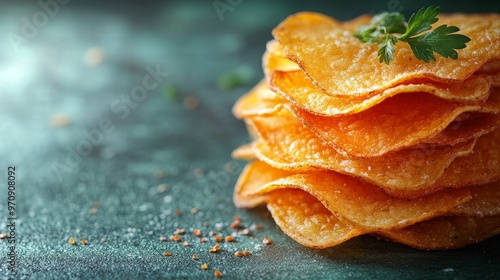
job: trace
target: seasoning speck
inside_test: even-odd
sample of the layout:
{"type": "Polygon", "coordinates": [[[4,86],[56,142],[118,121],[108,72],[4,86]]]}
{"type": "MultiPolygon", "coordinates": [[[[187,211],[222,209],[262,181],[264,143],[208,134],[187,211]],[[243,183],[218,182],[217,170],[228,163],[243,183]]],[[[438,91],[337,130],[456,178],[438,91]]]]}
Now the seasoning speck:
{"type": "Polygon", "coordinates": [[[243,257],[244,255],[242,252],[238,251],[233,254],[237,257],[243,257]]]}
{"type": "Polygon", "coordinates": [[[83,245],[88,245],[88,241],[86,239],[82,239],[81,242],[83,245]]]}
{"type": "Polygon", "coordinates": [[[170,238],[172,241],[177,242],[181,240],[180,236],[178,235],[172,235],[170,238]]]}
{"type": "Polygon", "coordinates": [[[163,193],[167,191],[168,189],[168,185],[164,183],[163,184],[159,184],[156,188],[156,193],[163,193]]]}
{"type": "Polygon", "coordinates": [[[213,238],[215,242],[221,242],[222,240],[222,236],[218,235],[215,235],[217,236],[213,236],[215,237],[213,238]]]}
{"type": "Polygon", "coordinates": [[[220,245],[217,244],[208,251],[211,253],[215,253],[220,251],[220,245]]]}
{"type": "Polygon", "coordinates": [[[51,116],[50,124],[54,127],[65,127],[69,125],[70,123],[70,119],[67,115],[63,114],[55,114],[51,116]]]}
{"type": "Polygon", "coordinates": [[[172,256],[172,253],[170,252],[165,252],[167,251],[163,252],[163,255],[167,257],[172,256]]]}
{"type": "Polygon", "coordinates": [[[74,238],[72,237],[70,237],[68,241],[69,244],[72,245],[76,245],[76,242],[74,238]]]}
{"type": "Polygon", "coordinates": [[[264,238],[262,242],[267,245],[270,245],[272,243],[271,240],[272,239],[265,237],[267,238],[264,238]]]}
{"type": "Polygon", "coordinates": [[[192,257],[193,260],[199,260],[198,256],[195,254],[193,254],[192,257]]]}
{"type": "Polygon", "coordinates": [[[178,235],[180,235],[185,234],[185,230],[182,228],[178,228],[175,230],[175,234],[178,235]]]}
{"type": "Polygon", "coordinates": [[[195,168],[193,172],[196,177],[202,177],[204,173],[203,169],[199,168],[195,168]]]}
{"type": "Polygon", "coordinates": [[[183,104],[184,108],[188,110],[192,110],[196,109],[199,105],[199,101],[197,97],[191,95],[184,97],[183,104]]]}

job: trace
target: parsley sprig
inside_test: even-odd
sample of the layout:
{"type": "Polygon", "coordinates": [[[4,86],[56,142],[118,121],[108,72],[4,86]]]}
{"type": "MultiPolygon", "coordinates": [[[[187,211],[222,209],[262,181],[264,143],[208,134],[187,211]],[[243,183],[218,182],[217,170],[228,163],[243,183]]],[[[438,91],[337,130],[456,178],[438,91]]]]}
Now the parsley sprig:
{"type": "Polygon", "coordinates": [[[400,41],[408,43],[416,58],[425,62],[435,61],[434,52],[446,58],[458,59],[458,54],[454,49],[463,49],[471,39],[463,34],[452,34],[461,30],[455,26],[442,25],[428,32],[425,32],[431,29],[431,25],[438,21],[437,16],[440,10],[440,6],[431,6],[429,7],[420,9],[416,14],[412,14],[406,26],[405,22],[405,18],[403,14],[385,12],[374,16],[368,26],[361,26],[357,31],[354,36],[362,42],[369,43],[376,43],[379,47],[378,54],[380,63],[384,62],[388,64],[394,59],[395,45],[400,41]]]}

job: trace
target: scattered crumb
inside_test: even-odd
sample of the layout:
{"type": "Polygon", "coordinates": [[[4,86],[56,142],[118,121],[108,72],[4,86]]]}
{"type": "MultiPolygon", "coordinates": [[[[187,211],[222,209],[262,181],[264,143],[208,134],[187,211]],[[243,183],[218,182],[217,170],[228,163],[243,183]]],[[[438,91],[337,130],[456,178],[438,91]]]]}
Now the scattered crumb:
{"type": "Polygon", "coordinates": [[[203,243],[207,242],[207,238],[203,237],[200,239],[201,244],[202,243],[203,243]]]}
{"type": "Polygon", "coordinates": [[[163,178],[167,177],[167,172],[163,170],[158,170],[157,172],[156,170],[155,177],[159,179],[163,179],[163,178]]]}
{"type": "Polygon", "coordinates": [[[208,269],[208,265],[205,263],[204,262],[201,266],[201,269],[206,270],[208,269]]]}
{"type": "Polygon", "coordinates": [[[201,230],[199,229],[195,229],[193,232],[194,235],[199,237],[200,235],[201,237],[201,230]]]}
{"type": "Polygon", "coordinates": [[[216,253],[220,251],[220,245],[217,244],[208,251],[211,253],[216,253]]]}
{"type": "Polygon", "coordinates": [[[236,219],[230,224],[230,228],[233,229],[235,229],[239,227],[241,224],[241,220],[236,220],[236,219]]]}
{"type": "Polygon", "coordinates": [[[189,246],[189,242],[185,241],[181,244],[186,247],[187,246],[189,246]]]}
{"type": "Polygon", "coordinates": [[[191,95],[184,97],[183,104],[184,108],[188,110],[192,110],[196,109],[199,105],[199,101],[197,97],[191,95]]]}
{"type": "Polygon", "coordinates": [[[252,253],[248,250],[246,249],[242,252],[243,254],[243,255],[247,256],[251,254],[252,253]]]}
{"type": "Polygon", "coordinates": [[[159,193],[163,193],[167,191],[168,191],[168,185],[164,183],[163,184],[159,184],[156,188],[156,192],[159,193]]]}
{"type": "Polygon", "coordinates": [[[267,245],[270,245],[272,243],[271,240],[272,239],[265,237],[267,238],[264,238],[262,242],[267,245]]]}
{"type": "Polygon", "coordinates": [[[226,242],[235,242],[234,236],[230,235],[228,236],[226,236],[225,239],[226,242]]]}
{"type": "Polygon", "coordinates": [[[7,233],[5,232],[4,232],[0,234],[0,240],[8,237],[7,233]]]}
{"type": "Polygon", "coordinates": [[[159,240],[161,241],[159,242],[163,242],[167,241],[167,238],[163,236],[161,236],[159,240]]]}
{"type": "Polygon", "coordinates": [[[199,168],[195,168],[193,172],[196,177],[202,177],[204,173],[203,169],[199,168]]]}
{"type": "Polygon", "coordinates": [[[199,212],[199,209],[197,208],[192,208],[190,212],[193,214],[195,214],[199,212]]]}
{"type": "Polygon", "coordinates": [[[172,256],[172,253],[170,252],[165,252],[167,251],[163,252],[163,255],[167,257],[172,256]]]}
{"type": "Polygon", "coordinates": [[[72,245],[76,245],[76,242],[74,238],[72,237],[70,237],[68,241],[69,244],[72,245]]]}
{"type": "Polygon", "coordinates": [[[220,270],[216,270],[215,269],[214,274],[217,278],[221,278],[222,276],[222,272],[220,270]]]}
{"type": "Polygon", "coordinates": [[[193,260],[199,260],[198,256],[195,254],[193,254],[192,257],[193,260]]]}
{"type": "Polygon", "coordinates": [[[244,255],[242,252],[238,251],[233,254],[237,257],[243,257],[244,255]]]}
{"type": "Polygon", "coordinates": [[[246,228],[242,230],[241,229],[240,234],[247,236],[251,235],[252,234],[250,230],[251,229],[246,228]]]}
{"type": "Polygon", "coordinates": [[[216,242],[221,242],[222,240],[222,236],[218,235],[214,236],[213,240],[216,242]]]}
{"type": "Polygon", "coordinates": [[[180,235],[185,234],[185,230],[182,228],[177,228],[174,233],[177,235],[180,235]]]}
{"type": "Polygon", "coordinates": [[[181,239],[179,235],[172,235],[170,238],[170,240],[175,242],[179,242],[181,239]]]}
{"type": "Polygon", "coordinates": [[[81,242],[83,245],[88,245],[88,241],[86,239],[82,239],[81,242]]]}
{"type": "Polygon", "coordinates": [[[65,114],[55,114],[51,116],[50,124],[54,127],[65,127],[69,125],[70,123],[70,118],[65,114]]]}
{"type": "Polygon", "coordinates": [[[180,209],[176,209],[174,212],[176,216],[178,216],[182,215],[182,213],[180,209]]]}
{"type": "Polygon", "coordinates": [[[94,67],[100,64],[104,61],[105,56],[104,52],[101,48],[97,47],[92,47],[87,50],[84,55],[84,59],[85,63],[89,66],[94,67]]]}
{"type": "Polygon", "coordinates": [[[235,168],[235,165],[231,162],[227,162],[224,166],[224,170],[228,173],[230,173],[234,172],[235,168]]]}
{"type": "Polygon", "coordinates": [[[256,230],[260,230],[263,229],[263,226],[254,224],[253,228],[256,230]]]}
{"type": "Polygon", "coordinates": [[[209,234],[209,236],[214,236],[215,234],[215,232],[214,231],[210,231],[209,234]]]}

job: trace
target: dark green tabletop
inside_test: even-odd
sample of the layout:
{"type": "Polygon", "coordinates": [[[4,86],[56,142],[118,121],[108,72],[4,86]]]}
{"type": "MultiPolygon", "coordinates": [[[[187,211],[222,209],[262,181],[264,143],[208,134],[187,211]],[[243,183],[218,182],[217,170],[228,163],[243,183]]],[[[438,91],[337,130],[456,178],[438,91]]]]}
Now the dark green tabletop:
{"type": "Polygon", "coordinates": [[[499,5],[481,1],[345,1],[335,4],[331,1],[187,1],[85,1],[42,0],[31,4],[4,1],[0,3],[0,162],[0,232],[11,232],[9,225],[14,222],[15,244],[9,244],[9,238],[0,239],[0,278],[39,279],[90,278],[140,279],[145,278],[214,278],[214,270],[219,269],[225,279],[288,279],[303,278],[360,279],[500,279],[500,236],[462,250],[443,252],[424,252],[363,236],[330,249],[316,250],[303,247],[282,233],[269,216],[265,207],[250,210],[236,209],[232,203],[233,187],[245,162],[232,160],[230,154],[233,149],[249,141],[244,124],[232,117],[231,108],[235,100],[262,79],[261,58],[272,29],[289,14],[305,10],[319,11],[343,20],[365,13],[373,13],[389,9],[410,13],[423,6],[440,3],[444,12],[500,12],[499,5]],[[236,242],[222,242],[220,252],[213,254],[208,251],[216,244],[208,232],[213,231],[224,237],[234,232],[229,226],[236,215],[241,216],[241,226],[251,228],[251,235],[235,234],[236,242]],[[169,239],[178,227],[185,230],[179,243],[169,239]],[[8,167],[16,167],[9,180],[15,183],[15,192],[9,195],[8,167]],[[227,73],[236,76],[238,84],[227,84],[235,79],[219,80],[227,73]],[[198,228],[208,240],[205,244],[192,231],[198,228]],[[236,257],[233,252],[245,250],[252,252],[250,256],[236,257]],[[9,260],[15,260],[16,276],[9,272],[9,260]],[[14,199],[15,209],[8,210],[9,198],[14,199]],[[261,242],[267,236],[273,241],[270,246],[261,242]],[[70,236],[76,240],[76,245],[69,245],[70,236]],[[202,263],[209,265],[206,271],[200,268],[202,263]],[[163,252],[171,252],[173,256],[165,257],[163,252]],[[197,253],[199,260],[191,259],[197,253]]]}

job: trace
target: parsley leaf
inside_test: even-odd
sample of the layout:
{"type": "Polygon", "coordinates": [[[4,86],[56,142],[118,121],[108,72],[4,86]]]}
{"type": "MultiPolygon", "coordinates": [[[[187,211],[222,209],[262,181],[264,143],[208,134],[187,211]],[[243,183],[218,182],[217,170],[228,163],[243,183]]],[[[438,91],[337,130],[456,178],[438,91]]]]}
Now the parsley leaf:
{"type": "Polygon", "coordinates": [[[425,9],[423,8],[416,13],[412,14],[406,27],[404,15],[397,13],[392,13],[384,12],[373,17],[369,26],[361,26],[354,35],[357,38],[362,42],[369,43],[377,43],[379,47],[378,53],[379,61],[388,64],[394,59],[395,45],[400,41],[408,43],[416,58],[425,62],[435,61],[434,52],[446,58],[458,59],[458,54],[455,49],[462,49],[466,47],[466,43],[471,39],[463,34],[452,34],[461,30],[454,26],[442,25],[428,32],[432,27],[431,25],[438,21],[437,16],[441,8],[437,6],[431,6],[425,9]]]}

